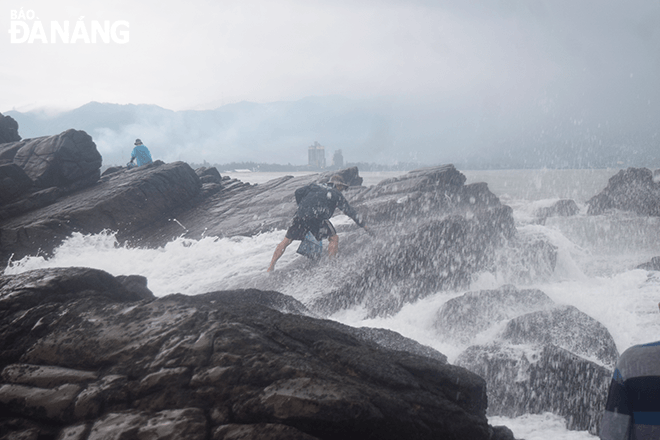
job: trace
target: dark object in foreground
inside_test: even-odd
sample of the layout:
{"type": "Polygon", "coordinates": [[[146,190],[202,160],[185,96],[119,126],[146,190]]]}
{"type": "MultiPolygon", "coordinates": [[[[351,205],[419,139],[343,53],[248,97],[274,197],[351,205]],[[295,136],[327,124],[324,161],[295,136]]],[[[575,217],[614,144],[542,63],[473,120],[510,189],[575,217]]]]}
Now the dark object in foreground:
{"type": "Polygon", "coordinates": [[[429,357],[384,348],[361,330],[306,316],[306,307],[284,294],[253,290],[210,293],[193,297],[177,294],[154,299],[140,280],[113,277],[102,271],[83,268],[47,269],[0,277],[0,356],[2,372],[0,398],[0,435],[87,439],[185,438],[190,439],[256,438],[345,439],[429,439],[434,438],[479,439],[507,438],[507,429],[489,427],[486,417],[485,381],[466,370],[429,357]]]}

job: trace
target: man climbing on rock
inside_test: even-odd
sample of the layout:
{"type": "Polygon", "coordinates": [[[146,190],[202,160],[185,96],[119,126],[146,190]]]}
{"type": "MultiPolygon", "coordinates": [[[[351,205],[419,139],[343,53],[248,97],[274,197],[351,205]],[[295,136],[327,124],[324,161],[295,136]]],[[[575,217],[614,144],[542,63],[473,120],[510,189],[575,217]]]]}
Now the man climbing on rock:
{"type": "Polygon", "coordinates": [[[147,165],[153,162],[149,149],[144,145],[140,139],[136,139],[134,144],[135,146],[131,154],[131,158],[129,164],[130,168],[134,160],[137,160],[137,166],[147,165]]]}
{"type": "Polygon", "coordinates": [[[268,271],[273,271],[276,263],[293,240],[303,240],[307,233],[311,232],[318,241],[327,237],[329,242],[328,253],[330,257],[336,256],[338,249],[338,238],[335,228],[329,220],[337,207],[345,214],[355,221],[359,226],[365,228],[364,223],[342,194],[348,186],[340,175],[333,175],[327,184],[310,184],[296,190],[295,196],[298,207],[297,211],[283,241],[276,247],[268,271]]]}

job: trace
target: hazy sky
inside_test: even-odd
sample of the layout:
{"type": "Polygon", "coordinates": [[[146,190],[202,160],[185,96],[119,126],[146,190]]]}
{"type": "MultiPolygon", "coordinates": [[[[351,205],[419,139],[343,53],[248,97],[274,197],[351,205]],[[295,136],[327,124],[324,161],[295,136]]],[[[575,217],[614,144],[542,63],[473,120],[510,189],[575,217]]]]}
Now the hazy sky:
{"type": "Polygon", "coordinates": [[[607,126],[610,131],[658,130],[660,118],[660,0],[541,0],[353,1],[335,0],[245,1],[174,1],[75,0],[62,2],[8,0],[3,2],[0,79],[0,112],[13,109],[24,111],[39,107],[74,108],[91,101],[116,103],[155,104],[171,110],[208,109],[245,100],[256,102],[295,100],[308,96],[340,95],[353,98],[389,97],[442,113],[465,112],[484,118],[480,124],[501,131],[538,130],[539,134],[567,124],[587,124],[595,131],[607,126]],[[56,32],[69,24],[68,43],[56,32]],[[100,26],[106,34],[95,32],[100,26]]]}
{"type": "Polygon", "coordinates": [[[2,66],[0,72],[0,111],[47,105],[73,108],[90,101],[159,105],[172,110],[214,108],[222,104],[244,100],[263,102],[333,94],[357,97],[385,95],[425,99],[449,99],[457,96],[476,97],[504,110],[530,100],[577,99],[582,95],[619,92],[622,100],[636,99],[635,93],[658,97],[660,65],[660,0],[575,0],[327,1],[169,1],[76,0],[63,2],[6,0],[3,4],[2,66]],[[112,35],[107,44],[100,38],[93,44],[94,20],[128,34],[128,42],[121,43],[122,35],[112,35]],[[52,42],[53,27],[63,27],[68,20],[70,41],[78,22],[83,23],[74,42],[64,43],[58,33],[52,42]],[[23,33],[10,34],[12,28],[29,29],[31,38],[24,42],[23,33]],[[83,30],[91,42],[85,43],[83,30]]]}

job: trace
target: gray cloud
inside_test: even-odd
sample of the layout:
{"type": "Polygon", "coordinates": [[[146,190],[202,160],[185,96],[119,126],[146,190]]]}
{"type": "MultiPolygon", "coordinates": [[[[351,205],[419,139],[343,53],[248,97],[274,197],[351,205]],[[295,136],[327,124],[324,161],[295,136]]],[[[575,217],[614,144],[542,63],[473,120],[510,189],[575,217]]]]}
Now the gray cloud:
{"type": "MultiPolygon", "coordinates": [[[[75,2],[65,11],[45,2],[36,2],[34,8],[55,21],[85,15],[93,19],[125,19],[131,22],[131,43],[122,46],[2,45],[13,64],[0,69],[0,109],[47,104],[74,107],[90,101],[121,103],[150,103],[174,110],[215,108],[244,100],[262,103],[297,100],[309,96],[341,95],[356,102],[380,102],[380,119],[371,121],[354,144],[360,146],[362,156],[396,160],[405,156],[434,161],[530,156],[526,160],[563,161],[552,156],[583,155],[603,148],[610,156],[644,150],[650,155],[658,139],[660,112],[660,4],[658,0],[609,1],[525,0],[425,1],[292,1],[281,2],[249,1],[213,2],[195,1],[182,8],[178,2],[105,3],[103,10],[75,2]],[[47,68],[58,63],[67,69],[47,68]]],[[[217,144],[234,154],[249,154],[241,143],[264,138],[249,133],[254,127],[237,125],[216,130],[216,138],[193,143],[211,151],[217,144]]],[[[300,130],[300,139],[276,140],[250,148],[268,156],[271,149],[282,148],[281,156],[296,142],[311,144],[314,130],[300,130]]],[[[111,130],[98,134],[108,149],[122,134],[111,130]]],[[[164,128],[145,126],[140,130],[158,137],[164,128]]],[[[175,120],[166,122],[185,132],[186,127],[175,120]]],[[[196,150],[194,146],[179,151],[182,156],[196,150]]],[[[334,131],[345,130],[335,123],[334,131]]]]}

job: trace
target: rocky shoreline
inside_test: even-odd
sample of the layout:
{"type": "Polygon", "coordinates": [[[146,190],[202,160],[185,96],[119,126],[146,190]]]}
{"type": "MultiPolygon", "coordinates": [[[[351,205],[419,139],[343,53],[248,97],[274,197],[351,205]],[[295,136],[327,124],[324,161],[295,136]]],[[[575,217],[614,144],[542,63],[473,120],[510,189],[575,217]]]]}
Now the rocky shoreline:
{"type": "MultiPolygon", "coordinates": [[[[446,303],[435,320],[439,339],[457,340],[466,348],[452,366],[443,354],[388,330],[348,327],[322,318],[359,304],[371,318],[396,313],[404,306],[441,290],[468,290],[473,275],[496,270],[504,258],[525,260],[520,269],[541,276],[554,272],[558,252],[550,243],[518,233],[511,211],[482,183],[465,185],[465,176],[449,164],[415,171],[364,188],[357,167],[339,171],[351,186],[345,196],[364,217],[376,240],[352,224],[338,226],[345,257],[332,266],[342,277],[312,272],[304,263],[292,264],[285,276],[275,272],[193,298],[175,293],[156,299],[139,273],[118,277],[90,268],[45,269],[0,277],[0,439],[58,440],[121,439],[327,439],[400,438],[513,439],[508,428],[489,426],[487,416],[550,412],[567,417],[569,428],[597,433],[611,370],[618,355],[611,337],[602,325],[578,310],[554,304],[544,293],[503,286],[498,290],[469,292],[446,303]],[[316,294],[306,305],[284,293],[290,277],[302,278],[316,294]],[[475,332],[502,327],[491,341],[474,341],[475,332]]],[[[21,140],[16,122],[0,115],[0,257],[4,263],[30,255],[48,255],[73,233],[92,234],[111,229],[122,245],[157,248],[180,236],[187,238],[249,236],[286,228],[295,209],[294,189],[309,183],[326,181],[331,174],[285,177],[255,186],[222,176],[213,168],[192,169],[186,162],[155,163],[134,169],[115,167],[100,174],[101,158],[91,137],[76,129],[43,138],[21,140]]],[[[649,169],[630,169],[613,176],[607,189],[589,201],[589,215],[605,215],[612,209],[630,210],[641,215],[656,215],[660,189],[649,169]]],[[[537,214],[539,218],[577,213],[574,201],[564,201],[537,214]]]]}

